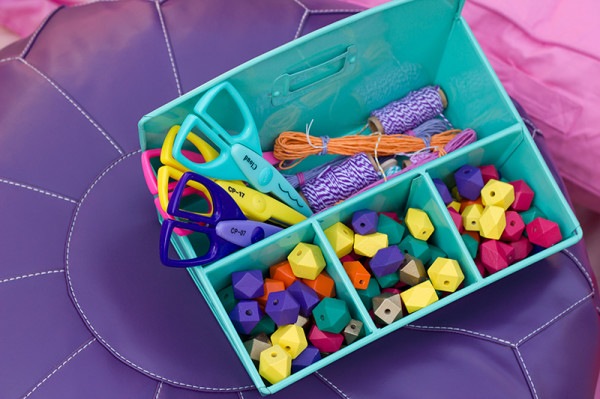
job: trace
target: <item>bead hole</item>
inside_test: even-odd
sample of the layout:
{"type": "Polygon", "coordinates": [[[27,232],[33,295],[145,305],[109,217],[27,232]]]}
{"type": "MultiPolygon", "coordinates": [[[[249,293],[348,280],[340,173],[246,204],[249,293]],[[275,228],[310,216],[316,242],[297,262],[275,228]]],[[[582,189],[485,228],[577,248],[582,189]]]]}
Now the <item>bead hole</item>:
{"type": "Polygon", "coordinates": [[[515,221],[511,221],[510,224],[511,226],[515,226],[516,222],[515,221]]]}
{"type": "Polygon", "coordinates": [[[302,252],[300,249],[297,253],[297,256],[299,256],[303,253],[302,252]]]}
{"type": "Polygon", "coordinates": [[[449,285],[451,283],[447,280],[446,280],[442,283],[445,285],[449,285]]]}
{"type": "Polygon", "coordinates": [[[279,302],[278,299],[276,299],[272,301],[273,305],[278,305],[279,302]]]}
{"type": "Polygon", "coordinates": [[[324,315],[320,315],[320,318],[323,322],[325,320],[325,316],[324,315]]]}
{"type": "Polygon", "coordinates": [[[355,324],[351,324],[350,327],[350,328],[354,330],[355,328],[356,330],[356,325],[355,324]]]}
{"type": "Polygon", "coordinates": [[[385,309],[384,312],[387,316],[388,315],[391,313],[391,310],[389,309],[385,309]]]}
{"type": "Polygon", "coordinates": [[[476,221],[472,221],[471,223],[472,225],[476,225],[477,222],[476,221]]]}
{"type": "Polygon", "coordinates": [[[251,316],[253,314],[252,311],[253,310],[246,310],[246,315],[251,316]]]}
{"type": "Polygon", "coordinates": [[[494,197],[495,196],[495,192],[493,191],[491,191],[490,194],[491,197],[494,197]]]}
{"type": "Polygon", "coordinates": [[[272,352],[271,355],[271,357],[274,357],[272,358],[277,357],[277,353],[276,352],[272,352]]]}
{"type": "Polygon", "coordinates": [[[364,280],[359,280],[359,285],[363,285],[364,284],[364,280]]]}

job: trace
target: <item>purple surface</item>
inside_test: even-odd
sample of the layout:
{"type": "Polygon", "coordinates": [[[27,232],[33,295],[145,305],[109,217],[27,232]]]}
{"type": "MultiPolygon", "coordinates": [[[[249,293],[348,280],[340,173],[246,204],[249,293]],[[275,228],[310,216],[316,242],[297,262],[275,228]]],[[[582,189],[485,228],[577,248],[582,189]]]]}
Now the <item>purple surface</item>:
{"type": "MultiPolygon", "coordinates": [[[[235,2],[231,0],[172,0],[160,3],[139,0],[101,1],[87,6],[58,10],[34,39],[19,42],[0,51],[0,192],[3,228],[0,232],[0,397],[57,398],[85,397],[185,399],[214,397],[247,399],[260,397],[204,300],[185,271],[161,267],[158,257],[159,224],[140,169],[137,121],[145,113],[234,66],[324,24],[348,15],[349,6],[335,0],[235,2]]],[[[508,277],[366,347],[275,394],[273,398],[447,397],[526,398],[591,397],[600,366],[599,329],[597,287],[582,243],[508,277]]],[[[542,135],[534,137],[544,155],[548,154],[542,135]]]]}

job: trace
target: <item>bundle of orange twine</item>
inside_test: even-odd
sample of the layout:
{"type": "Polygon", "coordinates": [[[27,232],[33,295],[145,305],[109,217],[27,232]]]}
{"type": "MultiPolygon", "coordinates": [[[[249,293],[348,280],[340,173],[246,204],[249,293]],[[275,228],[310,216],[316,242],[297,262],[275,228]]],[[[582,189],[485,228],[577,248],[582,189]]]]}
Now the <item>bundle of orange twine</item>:
{"type": "Polygon", "coordinates": [[[402,134],[386,135],[375,132],[369,135],[360,135],[364,129],[356,134],[327,140],[300,132],[287,131],[280,134],[275,142],[273,156],[281,161],[279,166],[283,169],[288,169],[296,165],[305,158],[311,155],[324,154],[345,155],[350,156],[362,152],[375,156],[385,156],[404,153],[412,153],[426,149],[430,149],[442,156],[446,154],[444,147],[462,130],[454,129],[432,135],[428,146],[426,141],[421,138],[402,134]],[[283,166],[284,160],[299,160],[292,165],[283,166]]]}

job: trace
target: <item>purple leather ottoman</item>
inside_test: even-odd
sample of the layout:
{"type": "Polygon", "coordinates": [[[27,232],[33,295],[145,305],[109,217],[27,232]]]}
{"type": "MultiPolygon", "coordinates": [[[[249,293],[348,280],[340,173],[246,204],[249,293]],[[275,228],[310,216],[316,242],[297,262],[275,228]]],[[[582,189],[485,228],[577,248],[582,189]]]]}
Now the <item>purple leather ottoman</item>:
{"type": "MultiPolygon", "coordinates": [[[[247,399],[260,397],[187,272],[161,266],[158,256],[159,223],[141,172],[137,122],[142,115],[225,71],[276,46],[360,10],[336,0],[165,0],[99,1],[86,6],[58,9],[30,39],[18,42],[0,52],[0,322],[0,398],[158,398],[162,399],[231,398],[247,399]]],[[[582,242],[452,304],[356,352],[277,393],[272,398],[592,398],[600,365],[599,302],[594,278],[582,242]]],[[[542,134],[531,129],[544,156],[548,154],[542,134]]]]}

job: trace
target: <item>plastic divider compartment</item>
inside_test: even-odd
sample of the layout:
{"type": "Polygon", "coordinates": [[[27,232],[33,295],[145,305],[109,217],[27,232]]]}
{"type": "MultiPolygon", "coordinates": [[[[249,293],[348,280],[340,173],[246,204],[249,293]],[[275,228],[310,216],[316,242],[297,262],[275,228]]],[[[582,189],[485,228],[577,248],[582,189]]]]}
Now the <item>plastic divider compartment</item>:
{"type": "Polygon", "coordinates": [[[379,332],[385,334],[411,322],[473,291],[481,279],[477,270],[458,234],[453,231],[451,219],[445,216],[445,209],[434,188],[428,181],[428,177],[415,172],[410,172],[347,201],[319,215],[318,220],[324,230],[339,221],[348,224],[354,212],[363,209],[370,209],[379,212],[398,212],[404,217],[408,208],[417,208],[426,212],[435,228],[434,232],[428,241],[437,246],[445,252],[449,258],[457,260],[465,276],[464,287],[428,306],[411,314],[406,315],[399,320],[387,326],[380,328],[379,332]]]}
{"type": "Polygon", "coordinates": [[[441,178],[450,188],[454,186],[454,172],[467,163],[473,166],[494,165],[500,174],[501,179],[508,181],[522,180],[526,182],[534,192],[533,206],[537,207],[548,219],[558,224],[563,238],[560,242],[504,269],[484,279],[486,285],[576,243],[582,236],[582,231],[577,220],[529,134],[524,130],[508,130],[494,138],[474,143],[469,151],[445,156],[445,162],[441,162],[426,168],[430,178],[441,178]]]}
{"type": "Polygon", "coordinates": [[[287,229],[285,234],[274,240],[267,239],[255,244],[252,251],[239,251],[229,256],[225,262],[214,263],[203,268],[189,269],[198,285],[204,285],[204,295],[225,333],[260,392],[264,394],[274,393],[296,381],[333,362],[360,347],[360,343],[373,334],[374,326],[353,289],[343,277],[345,273],[341,265],[337,264],[331,254],[333,250],[326,241],[324,234],[318,225],[309,222],[296,225],[287,229]],[[235,329],[217,295],[217,291],[231,284],[231,273],[246,270],[261,269],[264,277],[269,277],[269,267],[287,259],[289,254],[299,242],[313,243],[320,247],[327,264],[325,270],[334,281],[336,290],[336,297],[343,300],[347,303],[352,318],[364,322],[365,334],[362,338],[300,371],[275,384],[267,386],[245,349],[241,338],[235,329]]]}

